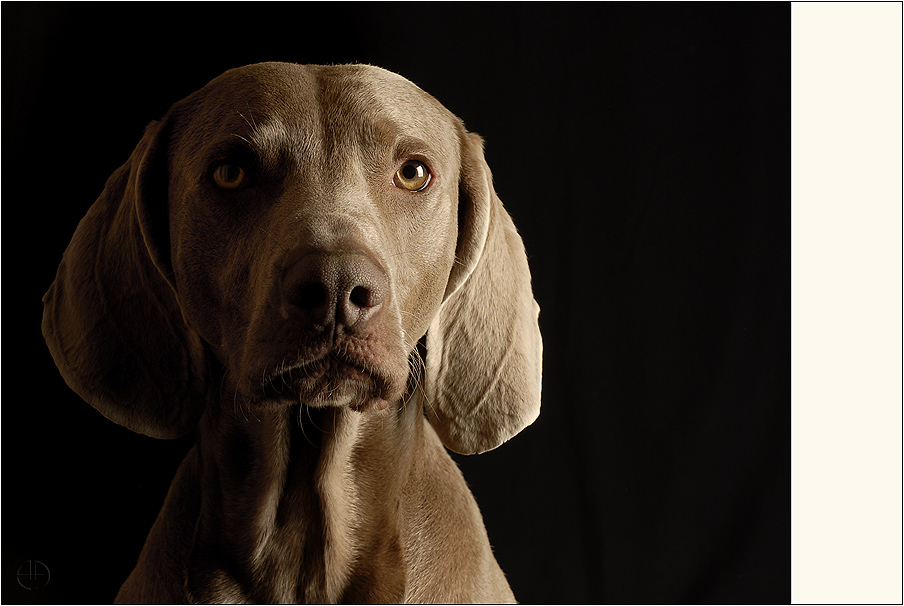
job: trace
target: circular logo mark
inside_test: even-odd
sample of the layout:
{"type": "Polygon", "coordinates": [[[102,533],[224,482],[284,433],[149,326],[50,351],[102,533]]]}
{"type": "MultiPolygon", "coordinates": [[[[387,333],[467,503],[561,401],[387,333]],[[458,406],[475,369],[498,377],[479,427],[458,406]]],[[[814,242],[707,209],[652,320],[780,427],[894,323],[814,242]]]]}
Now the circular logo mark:
{"type": "Polygon", "coordinates": [[[19,585],[28,590],[40,589],[48,585],[50,578],[49,568],[44,563],[37,560],[29,560],[21,564],[17,572],[17,578],[19,585]]]}

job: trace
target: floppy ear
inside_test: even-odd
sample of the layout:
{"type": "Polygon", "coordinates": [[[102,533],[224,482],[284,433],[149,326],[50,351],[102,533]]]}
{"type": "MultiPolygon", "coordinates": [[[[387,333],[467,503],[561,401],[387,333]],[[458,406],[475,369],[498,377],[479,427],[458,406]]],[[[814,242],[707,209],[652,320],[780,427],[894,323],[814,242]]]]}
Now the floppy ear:
{"type": "Polygon", "coordinates": [[[45,295],[42,330],[52,356],[67,384],[108,418],[135,431],[159,438],[179,437],[193,428],[204,408],[206,367],[201,339],[186,327],[170,277],[167,208],[168,185],[165,123],[151,123],[128,162],[111,175],[100,197],[80,222],[59,266],[55,280],[45,295]]]}
{"type": "Polygon", "coordinates": [[[484,158],[481,138],[465,132],[462,137],[462,165],[460,183],[459,235],[456,264],[451,273],[444,301],[427,334],[426,378],[427,416],[445,445],[453,451],[463,454],[479,453],[495,448],[519,432],[537,418],[540,407],[542,344],[538,323],[539,308],[533,298],[528,264],[521,238],[493,188],[491,174],[484,158]]]}

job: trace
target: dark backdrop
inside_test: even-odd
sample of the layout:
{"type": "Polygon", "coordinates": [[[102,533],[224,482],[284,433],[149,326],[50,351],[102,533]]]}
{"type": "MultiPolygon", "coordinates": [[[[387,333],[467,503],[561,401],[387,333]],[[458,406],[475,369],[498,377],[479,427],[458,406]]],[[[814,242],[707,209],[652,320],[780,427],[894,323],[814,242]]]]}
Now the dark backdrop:
{"type": "Polygon", "coordinates": [[[3,208],[10,238],[5,268],[4,469],[2,601],[109,602],[132,567],[188,442],[144,438],[110,423],[66,388],[40,335],[41,300],[75,227],[113,170],[126,160],[148,122],[162,116],[171,104],[230,67],[265,60],[317,63],[366,62],[398,72],[425,88],[484,137],[498,192],[521,231],[530,259],[545,345],[543,408],[538,422],[495,452],[458,460],[483,512],[496,555],[520,601],[531,603],[778,603],[790,601],[790,14],[788,4],[328,4],[2,4],[3,208]],[[46,563],[52,582],[42,589],[24,591],[16,574],[29,559],[46,563]]]}

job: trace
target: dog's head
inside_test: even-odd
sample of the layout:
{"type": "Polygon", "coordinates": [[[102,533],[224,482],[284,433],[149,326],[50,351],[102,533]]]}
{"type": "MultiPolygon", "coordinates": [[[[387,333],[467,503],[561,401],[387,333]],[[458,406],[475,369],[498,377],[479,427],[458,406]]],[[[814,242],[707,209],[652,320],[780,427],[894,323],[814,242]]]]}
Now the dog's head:
{"type": "Polygon", "coordinates": [[[239,400],[245,406],[351,406],[365,413],[400,401],[409,389],[422,388],[427,415],[446,445],[457,452],[479,452],[495,447],[533,421],[539,411],[541,343],[523,244],[494,191],[480,140],[436,100],[400,76],[369,66],[304,66],[270,63],[231,70],[175,105],[163,120],[151,124],[127,163],[110,178],[104,192],[79,225],[45,301],[44,334],[56,362],[69,385],[108,417],[137,431],[160,437],[180,435],[192,427],[211,402],[239,400]],[[412,364],[426,334],[426,364],[412,364]]]}

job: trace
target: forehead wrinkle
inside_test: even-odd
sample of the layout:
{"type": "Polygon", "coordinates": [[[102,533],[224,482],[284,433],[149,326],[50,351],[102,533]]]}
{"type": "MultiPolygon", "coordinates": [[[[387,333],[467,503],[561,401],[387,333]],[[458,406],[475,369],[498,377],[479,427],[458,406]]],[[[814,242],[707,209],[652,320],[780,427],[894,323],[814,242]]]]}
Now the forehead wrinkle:
{"type": "Polygon", "coordinates": [[[257,149],[265,153],[277,153],[281,156],[285,155],[306,158],[312,158],[319,154],[319,139],[311,130],[296,124],[289,125],[278,116],[274,116],[261,123],[257,124],[248,132],[247,137],[236,133],[235,136],[243,139],[257,149]]]}
{"type": "Polygon", "coordinates": [[[409,81],[388,71],[383,79],[367,82],[367,86],[373,91],[373,105],[381,118],[380,122],[391,135],[392,152],[399,160],[403,155],[420,153],[441,164],[450,168],[457,165],[459,119],[452,114],[433,97],[409,81]]]}
{"type": "Polygon", "coordinates": [[[324,168],[343,169],[355,158],[351,157],[350,150],[359,150],[375,138],[370,134],[371,126],[368,116],[368,108],[372,103],[372,99],[362,98],[362,88],[358,80],[342,75],[338,76],[330,71],[325,71],[318,80],[319,85],[316,92],[317,106],[320,110],[319,128],[320,138],[323,147],[322,160],[324,168]]]}
{"type": "Polygon", "coordinates": [[[308,90],[303,90],[311,84],[307,83],[301,90],[292,90],[298,87],[289,87],[280,95],[274,95],[267,107],[249,111],[235,110],[231,136],[242,140],[256,153],[261,160],[272,167],[281,166],[283,171],[294,171],[308,182],[319,179],[322,164],[323,152],[320,109],[311,98],[308,90]]]}
{"type": "Polygon", "coordinates": [[[354,161],[371,173],[385,169],[384,163],[400,161],[405,156],[421,154],[443,166],[455,166],[458,157],[452,151],[457,149],[456,118],[430,96],[408,81],[390,74],[384,77],[363,78],[357,73],[322,78],[317,105],[324,110],[322,121],[325,149],[325,156],[333,169],[345,169],[350,161],[354,161]]]}

